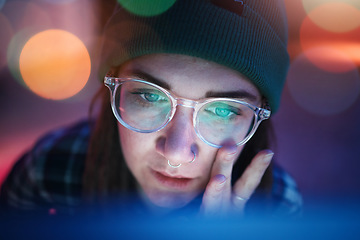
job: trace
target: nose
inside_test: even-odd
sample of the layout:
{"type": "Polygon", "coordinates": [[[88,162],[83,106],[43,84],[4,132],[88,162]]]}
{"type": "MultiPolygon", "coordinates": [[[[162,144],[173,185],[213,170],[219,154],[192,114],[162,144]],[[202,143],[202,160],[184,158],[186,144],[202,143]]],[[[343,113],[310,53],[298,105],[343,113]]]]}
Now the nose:
{"type": "Polygon", "coordinates": [[[163,129],[163,133],[157,142],[157,151],[167,159],[172,165],[177,166],[180,164],[184,164],[192,162],[194,158],[198,153],[198,149],[195,142],[196,136],[192,123],[193,109],[191,108],[180,107],[178,106],[175,114],[173,118],[169,124],[163,129]]]}

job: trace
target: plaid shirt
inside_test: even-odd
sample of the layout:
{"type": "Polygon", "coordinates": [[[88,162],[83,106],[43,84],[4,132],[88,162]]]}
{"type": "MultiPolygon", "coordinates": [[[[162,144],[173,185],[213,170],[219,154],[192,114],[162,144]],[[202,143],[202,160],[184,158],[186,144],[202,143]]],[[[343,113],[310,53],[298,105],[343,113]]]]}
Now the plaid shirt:
{"type": "MultiPolygon", "coordinates": [[[[6,208],[26,210],[53,209],[67,212],[71,211],[81,204],[82,178],[90,134],[90,127],[89,122],[85,121],[67,128],[62,128],[47,135],[37,142],[34,148],[23,156],[17,161],[2,187],[0,197],[0,205],[6,208]]],[[[278,166],[274,164],[273,169],[273,183],[271,195],[271,201],[276,209],[276,212],[282,214],[284,213],[289,214],[297,213],[301,210],[302,200],[301,196],[298,191],[296,184],[290,176],[278,166]]]]}

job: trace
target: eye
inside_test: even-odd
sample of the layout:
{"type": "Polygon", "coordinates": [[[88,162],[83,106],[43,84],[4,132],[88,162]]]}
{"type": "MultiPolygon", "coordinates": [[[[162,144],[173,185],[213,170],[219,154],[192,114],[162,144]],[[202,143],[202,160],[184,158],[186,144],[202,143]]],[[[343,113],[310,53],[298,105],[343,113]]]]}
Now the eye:
{"type": "Polygon", "coordinates": [[[205,111],[217,117],[224,118],[230,118],[234,116],[241,115],[241,111],[240,109],[230,105],[221,103],[219,104],[211,104],[210,106],[206,107],[205,111]]]}
{"type": "Polygon", "coordinates": [[[157,90],[149,89],[135,89],[130,93],[137,95],[144,101],[150,103],[158,103],[162,102],[167,101],[167,97],[162,93],[157,90]]]}
{"type": "Polygon", "coordinates": [[[226,117],[230,115],[231,114],[233,113],[228,109],[222,108],[215,108],[215,114],[221,117],[226,117]]]}
{"type": "Polygon", "coordinates": [[[158,94],[150,93],[145,93],[140,95],[145,99],[150,102],[154,102],[159,100],[160,96],[158,94]]]}

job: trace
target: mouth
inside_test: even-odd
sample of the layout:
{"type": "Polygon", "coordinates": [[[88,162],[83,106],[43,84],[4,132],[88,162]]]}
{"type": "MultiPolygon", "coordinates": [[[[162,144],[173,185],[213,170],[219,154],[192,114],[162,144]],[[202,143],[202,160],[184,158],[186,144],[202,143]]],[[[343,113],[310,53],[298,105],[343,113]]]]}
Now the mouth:
{"type": "Polygon", "coordinates": [[[167,187],[177,189],[183,189],[187,187],[193,180],[192,178],[188,178],[180,176],[171,176],[165,173],[156,171],[153,170],[152,173],[153,175],[160,184],[167,187]]]}

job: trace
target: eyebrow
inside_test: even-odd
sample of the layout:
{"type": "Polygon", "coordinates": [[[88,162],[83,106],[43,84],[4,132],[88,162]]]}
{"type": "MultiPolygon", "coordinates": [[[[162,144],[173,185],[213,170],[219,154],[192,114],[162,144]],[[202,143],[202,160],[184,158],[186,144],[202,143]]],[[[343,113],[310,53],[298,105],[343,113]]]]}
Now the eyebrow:
{"type": "Polygon", "coordinates": [[[255,95],[245,90],[240,90],[238,91],[219,92],[211,91],[206,92],[205,97],[208,98],[235,98],[246,99],[253,102],[256,102],[258,99],[255,95]]]}
{"type": "Polygon", "coordinates": [[[147,81],[155,84],[166,89],[170,90],[171,88],[171,86],[167,83],[166,82],[151,75],[138,69],[132,69],[130,75],[133,75],[147,81]]]}
{"type": "MultiPolygon", "coordinates": [[[[250,101],[256,102],[258,99],[255,95],[245,90],[241,90],[237,91],[232,91],[222,92],[210,91],[206,92],[205,97],[206,98],[233,98],[246,99],[250,101]]],[[[151,75],[139,69],[132,69],[129,71],[129,75],[132,75],[160,86],[168,90],[171,90],[171,86],[167,83],[166,82],[151,75]]]]}

